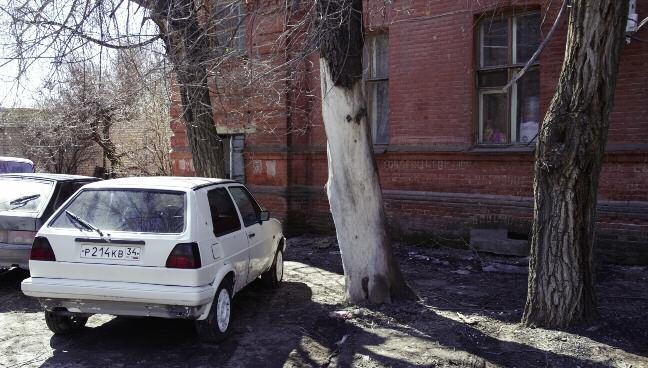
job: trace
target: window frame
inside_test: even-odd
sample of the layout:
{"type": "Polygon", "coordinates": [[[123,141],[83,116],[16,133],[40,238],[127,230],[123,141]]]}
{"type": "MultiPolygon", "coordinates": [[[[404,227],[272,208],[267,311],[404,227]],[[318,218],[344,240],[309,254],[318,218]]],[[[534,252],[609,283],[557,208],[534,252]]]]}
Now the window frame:
{"type": "MultiPolygon", "coordinates": [[[[507,105],[507,111],[509,111],[512,104],[511,100],[511,96],[506,92],[498,88],[478,88],[478,106],[479,111],[478,115],[479,123],[478,129],[479,133],[479,139],[480,145],[497,145],[497,146],[510,143],[482,143],[484,127],[483,122],[484,114],[482,114],[483,104],[483,96],[487,94],[501,94],[506,95],[507,105]]],[[[508,141],[513,134],[512,129],[511,114],[507,112],[507,130],[506,132],[508,141]]]]}
{"type": "Polygon", "coordinates": [[[215,237],[218,238],[234,233],[243,229],[243,224],[240,212],[231,194],[226,187],[221,186],[213,188],[210,188],[205,191],[205,195],[207,198],[207,203],[209,208],[211,221],[212,225],[212,232],[215,237]],[[238,224],[238,228],[232,230],[227,232],[217,233],[214,225],[215,223],[212,210],[211,211],[212,206],[209,200],[209,193],[218,190],[222,190],[230,201],[233,207],[236,217],[238,224]]]}
{"type": "MultiPolygon", "coordinates": [[[[519,106],[518,89],[518,81],[512,84],[508,91],[502,89],[505,85],[488,87],[480,87],[480,76],[487,72],[506,72],[508,83],[515,74],[525,66],[527,62],[517,62],[517,37],[518,19],[530,15],[541,15],[540,9],[531,9],[518,12],[512,11],[499,13],[497,17],[505,18],[507,22],[507,63],[503,65],[489,66],[484,66],[484,28],[488,26],[490,15],[483,15],[484,18],[477,19],[477,43],[476,48],[477,56],[475,76],[475,81],[477,117],[477,145],[483,147],[525,146],[535,142],[538,136],[529,142],[518,141],[517,115],[519,106]],[[507,100],[506,122],[507,126],[507,143],[499,143],[483,142],[484,127],[483,100],[483,94],[494,94],[497,93],[506,94],[507,100]]],[[[531,72],[540,72],[539,61],[535,61],[524,74],[531,72]]],[[[541,90],[538,86],[538,98],[541,90]]]]}
{"type": "Polygon", "coordinates": [[[363,73],[367,103],[367,118],[371,131],[372,145],[388,145],[390,138],[389,132],[390,124],[389,87],[389,33],[385,31],[370,33],[365,35],[365,41],[363,67],[363,73]],[[385,83],[387,87],[387,112],[386,123],[387,135],[384,141],[377,141],[378,125],[378,117],[373,114],[377,109],[372,106],[377,103],[376,99],[370,97],[374,87],[377,89],[381,83],[385,83]],[[387,67],[386,74],[378,76],[374,75],[374,71],[376,63],[376,53],[377,55],[376,40],[383,36],[387,42],[387,67]]]}
{"type": "Polygon", "coordinates": [[[257,219],[260,212],[264,210],[259,204],[254,197],[245,186],[241,185],[231,185],[226,187],[230,195],[239,215],[241,223],[244,228],[247,228],[256,224],[260,224],[258,220],[248,225],[246,224],[241,210],[234,196],[230,191],[234,188],[239,188],[243,190],[248,195],[251,200],[252,204],[255,205],[258,210],[257,215],[257,219]]]}
{"type": "Polygon", "coordinates": [[[246,13],[245,2],[242,0],[224,0],[215,3],[213,6],[214,11],[213,20],[217,20],[216,32],[227,35],[228,44],[231,40],[231,45],[220,44],[220,38],[218,34],[215,36],[218,43],[217,49],[221,49],[226,53],[230,53],[242,55],[247,55],[247,40],[246,13]],[[222,11],[229,7],[231,8],[237,6],[237,19],[238,23],[236,27],[221,28],[224,19],[218,19],[217,15],[222,11]],[[236,29],[235,33],[231,32],[236,29]]]}

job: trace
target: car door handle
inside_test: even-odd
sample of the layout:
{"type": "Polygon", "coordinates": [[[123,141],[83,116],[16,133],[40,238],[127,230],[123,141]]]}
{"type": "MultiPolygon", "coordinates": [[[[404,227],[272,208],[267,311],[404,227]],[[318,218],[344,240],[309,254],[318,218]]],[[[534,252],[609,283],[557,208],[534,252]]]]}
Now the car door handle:
{"type": "Polygon", "coordinates": [[[251,238],[255,237],[255,233],[250,233],[249,232],[248,237],[251,238]]]}

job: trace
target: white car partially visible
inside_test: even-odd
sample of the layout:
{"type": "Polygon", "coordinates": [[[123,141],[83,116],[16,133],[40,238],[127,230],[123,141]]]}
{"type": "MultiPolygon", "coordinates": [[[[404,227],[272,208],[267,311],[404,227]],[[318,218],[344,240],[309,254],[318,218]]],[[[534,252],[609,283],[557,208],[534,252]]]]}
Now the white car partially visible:
{"type": "Polygon", "coordinates": [[[86,185],[65,203],[41,228],[35,238],[29,263],[32,277],[23,281],[22,290],[26,295],[38,298],[44,308],[47,325],[56,334],[70,333],[83,327],[90,315],[100,314],[195,319],[198,333],[205,341],[221,341],[230,330],[231,298],[242,288],[259,277],[270,287],[278,287],[283,277],[283,254],[285,243],[280,222],[269,217],[243,185],[229,180],[173,177],[140,177],[109,180],[86,185]]]}

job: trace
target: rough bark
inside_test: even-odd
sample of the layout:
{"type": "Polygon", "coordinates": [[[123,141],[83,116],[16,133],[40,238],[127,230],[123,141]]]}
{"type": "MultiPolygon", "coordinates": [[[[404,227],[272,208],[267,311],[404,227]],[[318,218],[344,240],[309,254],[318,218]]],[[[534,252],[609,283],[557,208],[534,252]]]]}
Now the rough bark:
{"type": "Polygon", "coordinates": [[[334,0],[321,2],[318,7],[323,21],[320,49],[320,76],[322,95],[322,113],[327,139],[328,177],[326,188],[343,262],[347,300],[353,303],[364,302],[380,303],[413,296],[412,291],[407,285],[393,256],[391,245],[386,229],[386,220],[377,168],[374,158],[362,81],[362,0],[334,0]]]}
{"type": "Polygon", "coordinates": [[[558,328],[589,320],[597,314],[594,289],[593,250],[598,182],[612,108],[620,54],[627,15],[628,2],[612,0],[573,0],[569,22],[565,57],[557,89],[541,127],[536,154],[534,189],[534,216],[527,301],[522,321],[524,325],[558,328]]]}
{"type": "Polygon", "coordinates": [[[207,68],[209,61],[209,55],[208,38],[199,23],[195,4],[193,0],[158,0],[153,3],[151,14],[152,19],[158,26],[167,50],[167,54],[173,65],[180,91],[184,118],[196,176],[224,178],[225,174],[224,152],[222,143],[214,123],[211,100],[208,85],[208,77],[207,68]]]}

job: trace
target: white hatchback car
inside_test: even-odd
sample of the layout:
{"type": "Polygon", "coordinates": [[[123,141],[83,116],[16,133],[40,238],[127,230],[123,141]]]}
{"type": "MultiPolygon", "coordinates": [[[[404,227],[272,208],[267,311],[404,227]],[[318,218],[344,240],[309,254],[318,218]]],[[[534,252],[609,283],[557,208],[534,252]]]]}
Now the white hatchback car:
{"type": "Polygon", "coordinates": [[[221,341],[230,329],[231,299],[243,287],[259,277],[269,286],[278,287],[283,277],[283,254],[285,243],[280,221],[269,218],[269,213],[261,208],[243,185],[229,180],[201,178],[166,177],[138,177],[110,180],[88,184],[75,193],[40,229],[34,241],[29,262],[32,277],[23,281],[22,290],[26,295],[38,298],[44,308],[47,325],[55,334],[65,334],[83,327],[91,314],[102,314],[194,319],[201,338],[208,341],[221,341]]]}

